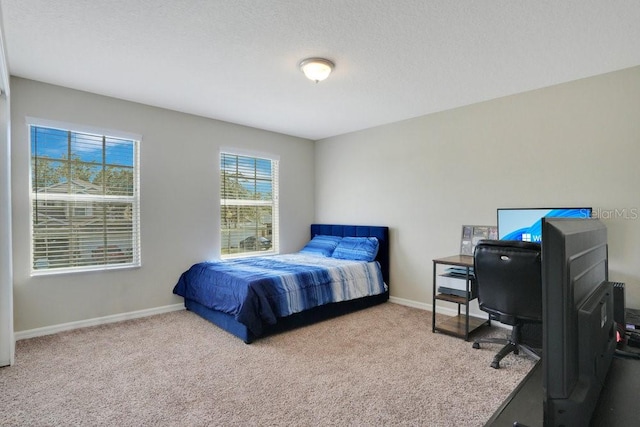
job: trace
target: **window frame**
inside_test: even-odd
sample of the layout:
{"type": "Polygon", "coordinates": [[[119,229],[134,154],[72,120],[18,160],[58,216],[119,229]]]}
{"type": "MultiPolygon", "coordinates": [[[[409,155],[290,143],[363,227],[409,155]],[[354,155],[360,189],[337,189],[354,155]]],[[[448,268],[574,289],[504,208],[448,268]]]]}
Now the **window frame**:
{"type": "MultiPolygon", "coordinates": [[[[142,135],[115,130],[31,117],[26,117],[29,151],[29,204],[30,276],[41,276],[122,269],[139,268],[142,264],[140,231],[141,227],[140,214],[140,151],[142,135]],[[32,141],[32,128],[44,128],[72,133],[77,137],[85,136],[103,138],[103,158],[108,154],[105,142],[110,139],[129,141],[133,143],[132,156],[132,179],[133,187],[131,195],[83,194],[66,192],[58,194],[46,193],[44,199],[39,199],[37,188],[34,188],[33,163],[39,154],[33,152],[32,141]],[[46,237],[37,241],[36,224],[34,220],[34,206],[39,200],[54,207],[59,207],[71,218],[70,212],[84,212],[79,218],[86,218],[93,215],[95,204],[114,204],[122,203],[127,205],[124,209],[131,221],[131,239],[126,239],[127,243],[131,242],[131,248],[119,248],[121,256],[132,260],[123,262],[115,255],[114,260],[109,260],[114,245],[101,246],[105,255],[101,262],[97,256],[95,263],[86,262],[94,257],[93,253],[101,248],[83,247],[84,261],[79,265],[48,268],[35,268],[37,264],[35,246],[39,244],[48,246],[57,239],[46,237]]],[[[109,221],[106,216],[102,218],[103,233],[109,233],[109,221]]],[[[73,233],[68,229],[61,229],[70,239],[73,233]]],[[[111,231],[118,226],[120,224],[112,224],[111,231]]],[[[104,159],[102,166],[107,166],[104,159]]]]}
{"type": "Polygon", "coordinates": [[[219,231],[218,235],[220,240],[218,247],[220,258],[227,259],[279,254],[279,178],[280,160],[279,156],[273,154],[249,150],[245,150],[236,148],[223,147],[219,149],[218,157],[219,199],[218,219],[219,225],[219,231]],[[248,207],[271,206],[271,247],[266,250],[259,250],[231,253],[224,253],[232,248],[232,245],[225,247],[224,243],[225,239],[223,227],[224,223],[222,216],[224,206],[243,206],[248,207]],[[234,156],[249,158],[256,160],[265,160],[271,162],[271,184],[272,196],[270,201],[260,200],[232,199],[223,199],[223,155],[234,156]],[[237,203],[225,203],[229,201],[234,201],[237,203]]]}

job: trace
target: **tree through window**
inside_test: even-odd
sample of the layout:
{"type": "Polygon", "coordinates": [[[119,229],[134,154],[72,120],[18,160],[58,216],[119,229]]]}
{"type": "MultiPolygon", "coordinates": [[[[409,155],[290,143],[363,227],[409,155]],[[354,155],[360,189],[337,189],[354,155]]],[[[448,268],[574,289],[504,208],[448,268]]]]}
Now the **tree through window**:
{"type": "Polygon", "coordinates": [[[221,229],[221,255],[225,256],[264,251],[275,253],[278,249],[278,161],[274,159],[236,154],[229,152],[222,152],[220,156],[220,183],[221,205],[220,217],[221,229]]]}
{"type": "Polygon", "coordinates": [[[40,126],[31,124],[30,129],[31,157],[31,198],[32,220],[32,271],[36,273],[98,269],[114,266],[140,266],[139,230],[138,151],[139,140],[80,132],[72,130],[40,126]]]}

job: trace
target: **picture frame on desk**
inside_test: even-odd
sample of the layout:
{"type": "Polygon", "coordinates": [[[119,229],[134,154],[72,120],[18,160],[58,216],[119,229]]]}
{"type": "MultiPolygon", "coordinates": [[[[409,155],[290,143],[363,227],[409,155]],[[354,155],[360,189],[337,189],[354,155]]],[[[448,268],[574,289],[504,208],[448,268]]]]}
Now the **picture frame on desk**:
{"type": "Polygon", "coordinates": [[[485,225],[463,225],[462,230],[460,248],[460,255],[473,256],[475,247],[479,241],[484,239],[497,240],[498,238],[498,233],[497,226],[485,225]]]}

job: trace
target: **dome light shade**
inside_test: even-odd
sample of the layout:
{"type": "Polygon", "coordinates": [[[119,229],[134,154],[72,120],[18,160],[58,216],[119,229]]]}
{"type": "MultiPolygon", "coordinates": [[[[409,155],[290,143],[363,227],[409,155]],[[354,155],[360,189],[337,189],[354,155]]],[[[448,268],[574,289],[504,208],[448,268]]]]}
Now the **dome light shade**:
{"type": "Polygon", "coordinates": [[[307,58],[300,62],[299,66],[304,73],[307,78],[313,81],[317,82],[325,80],[329,75],[332,71],[334,67],[334,63],[329,60],[322,58],[307,58]]]}

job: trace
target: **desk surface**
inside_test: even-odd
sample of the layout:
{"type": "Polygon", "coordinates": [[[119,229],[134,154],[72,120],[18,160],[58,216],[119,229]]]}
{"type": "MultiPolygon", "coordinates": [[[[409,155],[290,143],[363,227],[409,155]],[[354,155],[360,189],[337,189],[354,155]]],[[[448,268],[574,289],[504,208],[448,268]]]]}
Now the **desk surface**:
{"type": "Polygon", "coordinates": [[[455,255],[446,257],[432,260],[434,263],[451,265],[469,267],[474,267],[474,257],[466,255],[455,255]]]}
{"type": "Polygon", "coordinates": [[[591,420],[591,426],[640,426],[640,412],[637,407],[640,394],[640,360],[630,359],[623,359],[614,357],[599,399],[598,404],[591,420]]]}
{"type": "MultiPolygon", "coordinates": [[[[591,427],[640,426],[640,413],[637,409],[638,399],[640,395],[640,360],[618,358],[614,357],[592,418],[591,427]]],[[[523,426],[532,427],[539,427],[543,425],[543,415],[542,362],[539,362],[508,398],[487,423],[486,426],[498,427],[503,426],[513,427],[515,421],[523,426]]]]}

